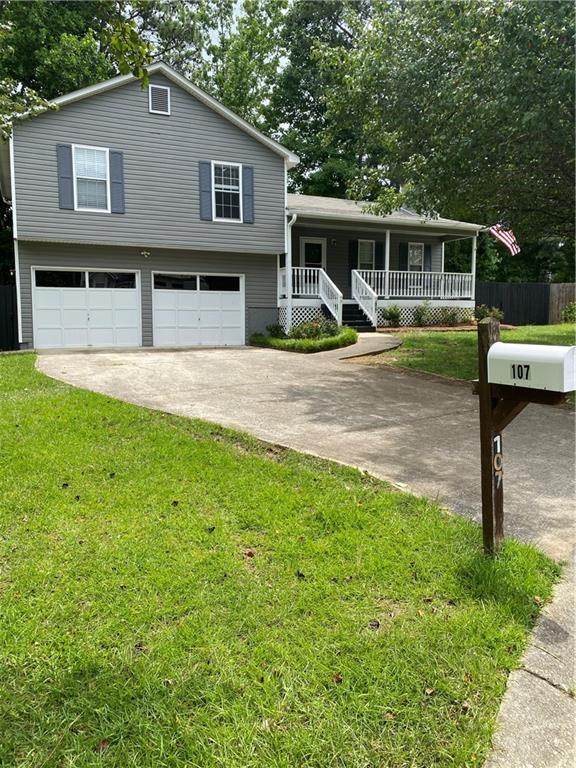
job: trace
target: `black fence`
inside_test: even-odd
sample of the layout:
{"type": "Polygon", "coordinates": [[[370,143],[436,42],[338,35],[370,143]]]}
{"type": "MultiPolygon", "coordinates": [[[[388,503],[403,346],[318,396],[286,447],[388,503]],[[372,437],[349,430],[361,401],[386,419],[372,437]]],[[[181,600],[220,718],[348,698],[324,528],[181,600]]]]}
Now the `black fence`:
{"type": "Polygon", "coordinates": [[[18,345],[16,288],[14,285],[0,285],[0,350],[9,350],[16,349],[18,345]]]}
{"type": "Polygon", "coordinates": [[[571,283],[514,283],[476,282],[476,304],[483,304],[500,308],[504,313],[504,322],[515,325],[543,325],[552,323],[561,322],[563,309],[571,302],[575,300],[575,285],[571,283]]]}

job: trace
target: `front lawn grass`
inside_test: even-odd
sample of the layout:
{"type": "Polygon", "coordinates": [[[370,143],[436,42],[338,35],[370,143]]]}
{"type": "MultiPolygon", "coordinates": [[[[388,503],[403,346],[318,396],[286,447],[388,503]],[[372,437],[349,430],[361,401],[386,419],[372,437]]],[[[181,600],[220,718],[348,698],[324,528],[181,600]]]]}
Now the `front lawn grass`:
{"type": "MultiPolygon", "coordinates": [[[[477,331],[437,332],[423,330],[402,335],[402,346],[392,351],[373,356],[367,362],[375,364],[385,364],[418,370],[458,379],[472,380],[478,377],[477,360],[477,331]]],[[[512,330],[501,330],[501,340],[505,342],[562,345],[573,345],[575,341],[575,327],[572,323],[541,326],[522,326],[512,330]]]]}
{"type": "Polygon", "coordinates": [[[336,335],[319,338],[281,338],[269,336],[262,334],[253,334],[250,339],[250,345],[265,347],[287,351],[303,353],[313,353],[331,350],[349,346],[356,343],[358,339],[358,335],[355,329],[347,327],[342,327],[336,335]]]}
{"type": "Polygon", "coordinates": [[[509,670],[517,666],[529,631],[558,574],[558,567],[530,547],[510,540],[497,560],[482,557],[480,528],[465,519],[449,516],[431,502],[398,492],[358,471],[269,445],[210,424],[150,411],[58,383],[36,372],[32,355],[0,356],[0,611],[0,765],[8,767],[233,768],[480,766],[486,754],[509,670]]]}

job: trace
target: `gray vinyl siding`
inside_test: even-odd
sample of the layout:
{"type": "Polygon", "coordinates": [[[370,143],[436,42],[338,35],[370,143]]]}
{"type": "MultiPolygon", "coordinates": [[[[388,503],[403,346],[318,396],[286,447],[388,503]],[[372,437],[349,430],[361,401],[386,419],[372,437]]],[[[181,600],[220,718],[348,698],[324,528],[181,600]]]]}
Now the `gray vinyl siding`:
{"type": "Polygon", "coordinates": [[[21,312],[23,345],[33,344],[31,267],[105,268],[111,270],[132,269],[140,272],[143,346],[152,345],[152,272],[164,271],[201,272],[245,275],[246,326],[246,337],[255,332],[265,331],[266,325],[277,321],[277,256],[262,254],[238,254],[154,249],[146,259],[134,248],[19,242],[21,312]]]}
{"type": "Polygon", "coordinates": [[[171,116],[151,114],[148,109],[148,92],[136,82],[66,105],[56,112],[49,112],[17,124],[14,133],[14,148],[18,237],[22,240],[119,244],[146,247],[170,247],[222,251],[277,254],[284,251],[285,193],[284,159],[164,77],[152,76],[152,83],[171,87],[171,116]],[[59,209],[56,149],[58,143],[92,145],[122,151],[124,164],[125,215],[59,209]],[[199,207],[199,159],[237,162],[254,167],[254,224],[201,221],[199,207]]]}
{"type": "MultiPolygon", "coordinates": [[[[292,229],[292,244],[293,266],[301,266],[300,237],[317,237],[326,239],[326,271],[342,292],[345,298],[350,298],[349,253],[349,240],[371,239],[385,243],[386,237],[385,231],[379,231],[328,229],[295,225],[292,229]]],[[[399,242],[417,242],[430,243],[432,247],[432,271],[440,272],[442,268],[442,250],[441,241],[437,237],[391,232],[390,239],[390,270],[396,270],[399,266],[399,242]]]]}

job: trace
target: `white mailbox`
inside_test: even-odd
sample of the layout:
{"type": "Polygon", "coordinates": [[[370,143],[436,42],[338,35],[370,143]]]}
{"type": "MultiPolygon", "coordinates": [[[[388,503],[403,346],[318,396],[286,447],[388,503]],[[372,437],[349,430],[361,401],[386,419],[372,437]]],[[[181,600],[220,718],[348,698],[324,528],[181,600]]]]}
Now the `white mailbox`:
{"type": "Polygon", "coordinates": [[[576,388],[576,347],[523,344],[496,342],[488,350],[488,381],[492,383],[560,392],[570,392],[576,388]]]}

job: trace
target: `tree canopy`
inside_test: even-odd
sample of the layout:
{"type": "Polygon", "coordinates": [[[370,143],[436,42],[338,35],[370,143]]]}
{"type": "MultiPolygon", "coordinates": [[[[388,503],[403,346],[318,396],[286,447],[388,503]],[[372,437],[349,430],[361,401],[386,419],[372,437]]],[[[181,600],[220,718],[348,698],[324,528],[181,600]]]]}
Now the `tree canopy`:
{"type": "Polygon", "coordinates": [[[124,71],[145,78],[145,66],[153,57],[165,60],[229,107],[300,154],[301,164],[291,172],[290,188],[311,194],[360,197],[373,201],[376,210],[387,211],[402,203],[424,212],[490,224],[503,219],[513,227],[524,249],[511,271],[500,246],[483,248],[479,268],[491,276],[537,279],[550,273],[557,279],[574,279],[574,6],[571,0],[429,0],[420,3],[389,0],[96,0],[89,2],[33,0],[0,4],[0,129],[6,135],[15,116],[47,108],[46,100],[124,71]]]}

